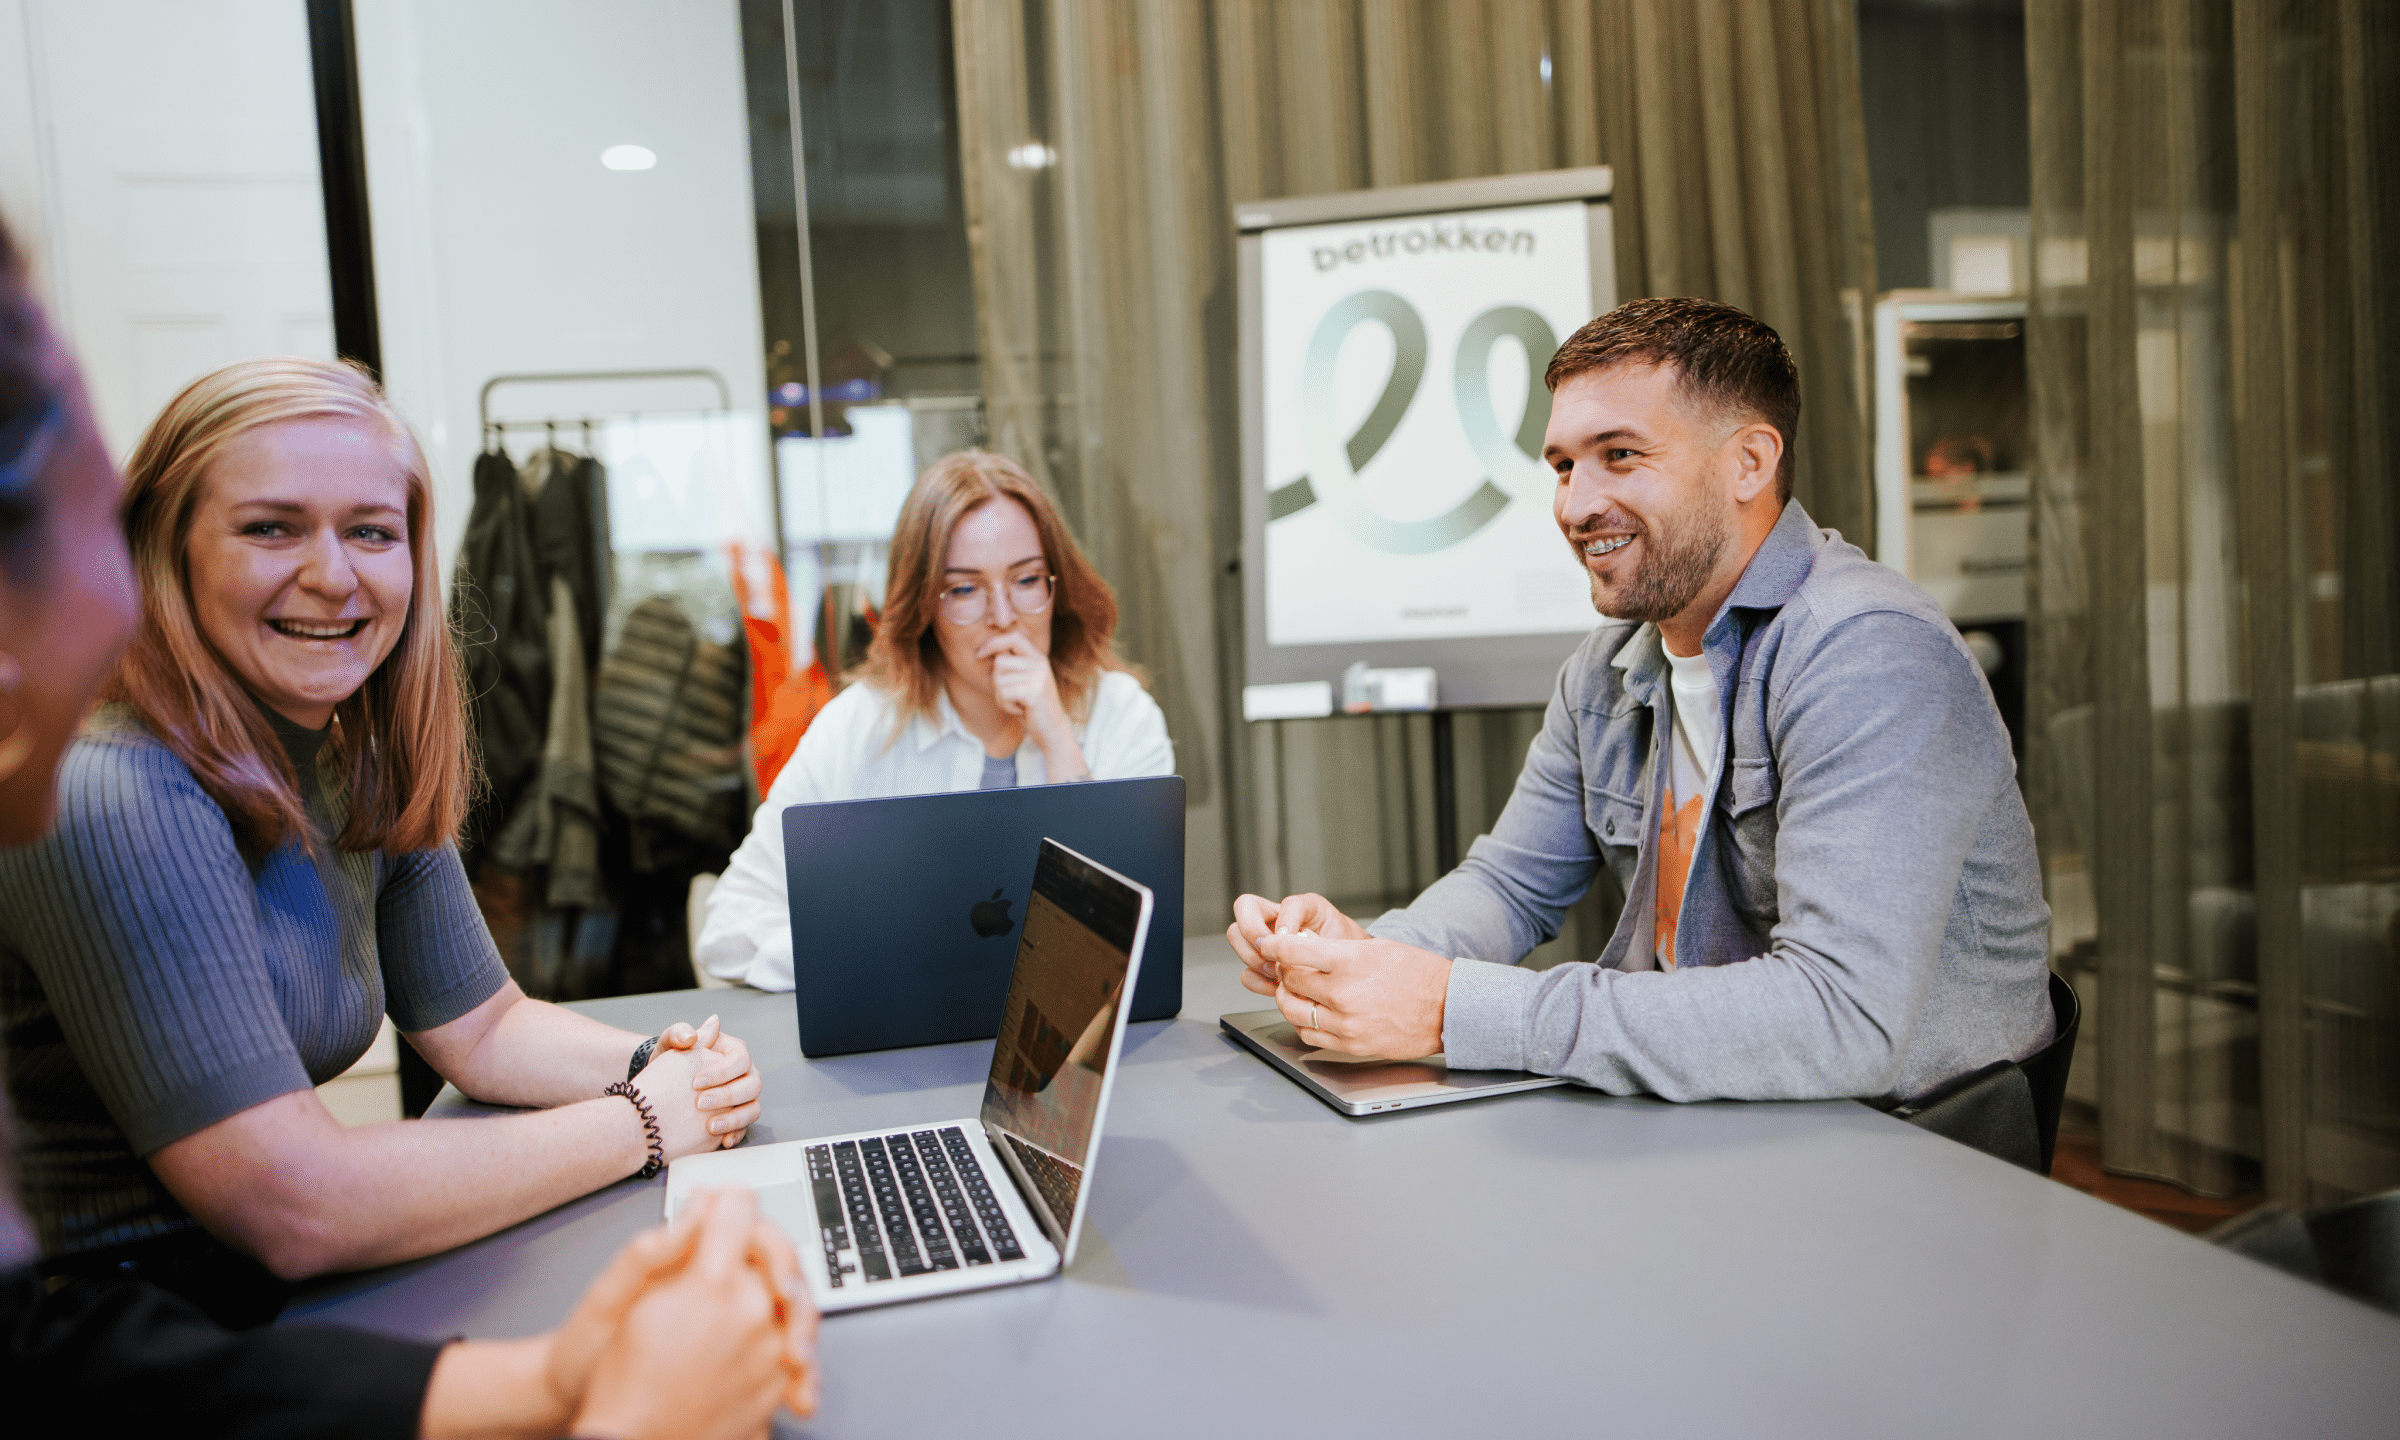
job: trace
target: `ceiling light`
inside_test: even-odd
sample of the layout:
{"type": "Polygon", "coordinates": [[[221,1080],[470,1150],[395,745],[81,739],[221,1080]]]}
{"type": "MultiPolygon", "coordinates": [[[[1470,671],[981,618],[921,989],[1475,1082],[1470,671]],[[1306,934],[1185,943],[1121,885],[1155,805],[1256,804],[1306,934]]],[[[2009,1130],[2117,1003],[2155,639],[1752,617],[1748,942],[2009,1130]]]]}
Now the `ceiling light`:
{"type": "Polygon", "coordinates": [[[656,153],[644,146],[629,144],[622,144],[609,147],[601,152],[600,159],[605,168],[621,171],[638,171],[653,168],[657,162],[656,153]]]}
{"type": "Polygon", "coordinates": [[[1044,169],[1055,165],[1058,157],[1055,149],[1045,144],[1034,142],[1012,147],[1006,154],[1006,162],[1009,167],[1024,170],[1044,169]]]}

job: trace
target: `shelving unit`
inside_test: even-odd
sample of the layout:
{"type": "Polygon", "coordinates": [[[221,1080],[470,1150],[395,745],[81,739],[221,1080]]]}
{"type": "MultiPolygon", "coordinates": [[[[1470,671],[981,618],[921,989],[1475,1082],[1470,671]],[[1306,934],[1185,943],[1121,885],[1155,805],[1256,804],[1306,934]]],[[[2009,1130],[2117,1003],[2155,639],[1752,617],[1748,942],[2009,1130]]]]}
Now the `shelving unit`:
{"type": "Polygon", "coordinates": [[[1875,314],[1877,556],[1928,590],[1962,631],[1986,672],[2022,759],[2032,440],[2024,342],[2025,301],[2017,297],[1966,297],[1939,291],[1893,291],[1879,300],[1875,314]]]}

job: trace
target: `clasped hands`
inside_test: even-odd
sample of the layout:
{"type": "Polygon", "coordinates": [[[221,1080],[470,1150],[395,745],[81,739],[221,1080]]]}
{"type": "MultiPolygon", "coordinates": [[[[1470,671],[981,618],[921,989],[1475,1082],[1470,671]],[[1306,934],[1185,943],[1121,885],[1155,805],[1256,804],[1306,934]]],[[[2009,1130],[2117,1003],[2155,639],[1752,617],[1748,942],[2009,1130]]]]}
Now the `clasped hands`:
{"type": "Polygon", "coordinates": [[[1345,1054],[1388,1059],[1415,1059],[1440,1052],[1451,960],[1398,942],[1376,939],[1320,895],[1302,894],[1274,902],[1247,893],[1237,899],[1227,938],[1245,966],[1241,981],[1251,992],[1273,998],[1304,1044],[1345,1054]]]}
{"type": "Polygon", "coordinates": [[[745,1440],[764,1435],[779,1404],[805,1417],[816,1408],[819,1386],[814,1347],[819,1320],[792,1250],[777,1228],[760,1218],[753,1193],[737,1190],[695,1195],[671,1223],[636,1235],[592,1284],[565,1323],[551,1334],[516,1342],[470,1342],[444,1350],[429,1387],[421,1432],[427,1437],[570,1434],[604,1440],[745,1440]]]}
{"type": "Polygon", "coordinates": [[[649,1061],[633,1083],[651,1101],[660,1121],[662,1145],[669,1158],[740,1145],[760,1113],[761,1080],[744,1041],[722,1032],[720,1018],[712,1015],[697,1028],[679,1021],[662,1033],[649,1061]],[[687,1093],[693,1098],[690,1107],[669,1103],[676,1095],[687,1093]]]}

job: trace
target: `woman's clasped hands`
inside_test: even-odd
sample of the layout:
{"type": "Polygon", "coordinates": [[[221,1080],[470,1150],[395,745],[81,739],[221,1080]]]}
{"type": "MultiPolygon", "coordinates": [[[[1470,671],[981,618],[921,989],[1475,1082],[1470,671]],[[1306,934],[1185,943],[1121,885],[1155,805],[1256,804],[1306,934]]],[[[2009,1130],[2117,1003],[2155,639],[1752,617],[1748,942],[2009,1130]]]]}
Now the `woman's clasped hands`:
{"type": "Polygon", "coordinates": [[[663,1032],[649,1062],[633,1082],[652,1103],[661,1127],[663,1147],[669,1159],[717,1148],[732,1148],[741,1144],[760,1113],[761,1080],[744,1041],[723,1033],[719,1017],[712,1015],[697,1028],[680,1021],[663,1032]],[[673,1102],[687,1093],[692,1099],[688,1106],[673,1102]]]}

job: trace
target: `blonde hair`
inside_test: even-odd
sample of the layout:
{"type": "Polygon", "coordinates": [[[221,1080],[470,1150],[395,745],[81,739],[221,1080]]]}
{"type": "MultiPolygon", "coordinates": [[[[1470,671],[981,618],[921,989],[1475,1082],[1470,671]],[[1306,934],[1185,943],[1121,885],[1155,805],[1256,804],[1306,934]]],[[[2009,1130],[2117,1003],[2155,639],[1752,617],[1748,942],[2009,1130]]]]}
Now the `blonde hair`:
{"type": "Polygon", "coordinates": [[[936,716],[944,666],[934,628],[952,535],[968,514],[993,500],[1013,499],[1027,510],[1040,536],[1046,564],[1056,578],[1049,656],[1062,701],[1071,715],[1084,719],[1105,670],[1134,671],[1112,647],[1119,609],[1112,589],[1080,550],[1049,497],[1021,467],[1006,457],[977,448],[947,455],[923,473],[904,505],[894,535],[883,611],[867,656],[852,674],[894,699],[899,712],[894,734],[912,718],[936,716]]]}
{"type": "Polygon", "coordinates": [[[140,439],[128,465],[126,532],[144,602],[140,628],[102,695],[128,705],[226,813],[241,849],[255,857],[310,834],[294,771],[261,706],[197,627],[190,588],[187,542],[210,467],[234,438],[262,427],[303,419],[340,418],[374,427],[388,437],[393,463],[404,475],[414,591],[398,643],[360,689],[334,707],[334,734],[325,751],[347,790],[347,817],[335,845],[345,851],[428,849],[454,840],[468,807],[473,770],[458,657],[442,612],[434,547],[431,484],[424,452],[369,372],[352,363],[286,357],[244,361],[195,380],[169,403],[140,439]]]}

